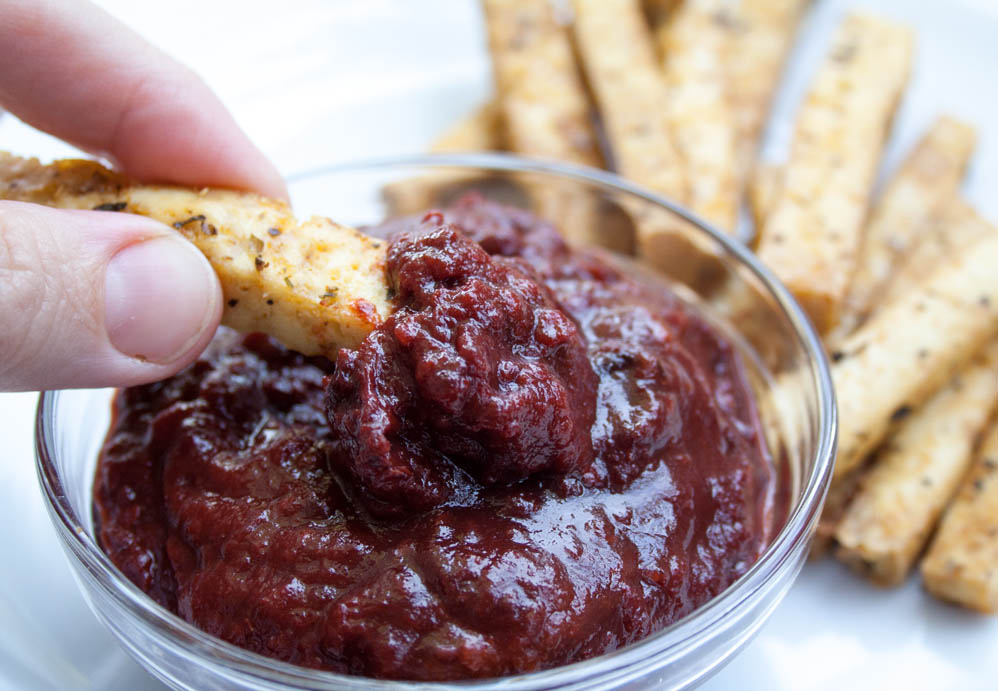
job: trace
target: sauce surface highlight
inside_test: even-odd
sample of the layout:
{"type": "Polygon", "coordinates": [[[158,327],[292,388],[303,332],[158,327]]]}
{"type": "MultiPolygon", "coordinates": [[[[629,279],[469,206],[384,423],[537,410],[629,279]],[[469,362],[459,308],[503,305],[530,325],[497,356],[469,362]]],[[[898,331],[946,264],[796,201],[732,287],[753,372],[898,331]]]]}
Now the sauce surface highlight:
{"type": "Polygon", "coordinates": [[[583,660],[638,640],[684,616],[722,591],[756,560],[767,543],[772,474],[750,390],[733,348],[700,316],[661,286],[635,281],[601,256],[570,249],[551,225],[521,211],[470,196],[444,212],[390,222],[372,231],[391,238],[387,268],[398,310],[355,351],[341,351],[335,363],[290,352],[262,335],[239,336],[224,330],[197,362],[170,380],[121,391],[97,469],[95,508],[101,545],[125,575],[161,604],[211,634],[254,651],[300,665],[382,678],[440,680],[504,676],[583,660]]]}

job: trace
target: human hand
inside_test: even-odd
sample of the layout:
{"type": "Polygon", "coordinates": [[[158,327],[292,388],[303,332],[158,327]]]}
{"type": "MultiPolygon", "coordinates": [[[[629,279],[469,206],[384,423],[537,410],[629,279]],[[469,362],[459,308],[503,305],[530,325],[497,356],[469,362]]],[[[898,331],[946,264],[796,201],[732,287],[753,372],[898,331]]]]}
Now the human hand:
{"type": "MultiPolygon", "coordinates": [[[[56,210],[18,202],[0,201],[0,391],[132,385],[168,377],[193,360],[206,346],[220,321],[222,297],[217,278],[205,258],[171,228],[141,217],[113,212],[56,210]]],[[[239,129],[229,113],[201,80],[101,10],[80,0],[0,0],[0,106],[32,125],[92,153],[111,159],[120,170],[140,180],[250,189],[275,197],[287,196],[282,177],[239,129]]]]}

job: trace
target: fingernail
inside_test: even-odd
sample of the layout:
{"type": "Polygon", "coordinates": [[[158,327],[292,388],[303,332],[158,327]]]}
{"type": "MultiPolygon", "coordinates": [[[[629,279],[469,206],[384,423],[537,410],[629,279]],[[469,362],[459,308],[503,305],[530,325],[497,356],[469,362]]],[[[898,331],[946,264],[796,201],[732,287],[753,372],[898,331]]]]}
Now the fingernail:
{"type": "Polygon", "coordinates": [[[170,364],[186,354],[212,325],[219,298],[217,280],[209,263],[194,246],[179,237],[159,236],[124,248],[114,255],[107,266],[105,280],[105,325],[111,344],[122,354],[160,364],[170,364]]]}

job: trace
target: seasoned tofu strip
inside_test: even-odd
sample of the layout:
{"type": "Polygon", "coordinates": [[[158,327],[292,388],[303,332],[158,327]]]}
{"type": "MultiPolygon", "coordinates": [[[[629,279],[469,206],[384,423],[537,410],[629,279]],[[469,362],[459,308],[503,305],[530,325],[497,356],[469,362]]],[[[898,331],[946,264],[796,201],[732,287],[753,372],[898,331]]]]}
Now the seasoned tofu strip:
{"type": "Polygon", "coordinates": [[[575,13],[574,30],[581,61],[598,104],[617,170],[622,176],[677,201],[686,202],[688,194],[681,156],[669,135],[665,114],[669,107],[666,89],[656,59],[650,30],[644,22],[638,0],[572,0],[575,13]]]}
{"type": "Polygon", "coordinates": [[[912,36],[908,29],[864,15],[852,15],[840,26],[830,50],[800,110],[781,193],[761,232],[758,256],[784,281],[822,333],[835,325],[856,264],[868,199],[889,125],[908,77],[912,58],[912,36]]]}
{"type": "Polygon", "coordinates": [[[948,117],[941,117],[924,135],[889,182],[884,193],[876,203],[866,227],[856,270],[845,304],[840,324],[836,328],[839,340],[853,330],[871,311],[899,261],[949,203],[955,199],[975,144],[975,133],[972,127],[948,117]]]}
{"type": "Polygon", "coordinates": [[[941,258],[952,255],[981,237],[998,234],[998,229],[983,219],[971,206],[957,197],[949,202],[936,219],[932,221],[903,257],[893,275],[889,277],[876,299],[875,308],[895,302],[915,289],[940,263],[941,258]]]}
{"type": "Polygon", "coordinates": [[[71,209],[92,209],[140,214],[174,227],[204,253],[220,278],[225,301],[222,323],[241,331],[263,331],[301,353],[333,355],[341,347],[354,347],[391,312],[385,273],[385,243],[321,217],[298,223],[285,203],[245,192],[148,185],[141,185],[90,160],[64,160],[48,165],[0,152],[0,198],[71,209]]]}
{"type": "Polygon", "coordinates": [[[834,476],[839,481],[854,468],[882,441],[894,422],[899,421],[945,384],[959,366],[998,333],[998,235],[992,233],[962,248],[922,282],[920,286],[882,309],[845,341],[841,349],[833,354],[832,376],[839,408],[839,444],[834,476]]]}
{"type": "MultiPolygon", "coordinates": [[[[499,105],[494,101],[489,101],[444,131],[431,145],[430,151],[436,153],[491,151],[503,150],[505,144],[499,105]]],[[[385,185],[382,194],[393,216],[416,214],[441,204],[448,191],[475,179],[475,173],[461,173],[442,169],[440,172],[402,180],[385,185]]]]}
{"type": "Polygon", "coordinates": [[[667,118],[670,135],[683,159],[689,190],[688,207],[728,232],[734,229],[739,204],[754,161],[760,133],[788,51],[807,0],[685,0],[656,31],[668,96],[667,118]]]}
{"type": "Polygon", "coordinates": [[[741,194],[741,177],[738,168],[738,145],[735,114],[727,95],[727,76],[724,58],[731,31],[715,15],[714,1],[686,0],[656,32],[667,98],[665,115],[669,139],[674,143],[682,160],[688,195],[686,201],[689,208],[724,231],[734,233],[741,194]]]}
{"type": "Polygon", "coordinates": [[[998,341],[993,341],[976,359],[963,368],[951,382],[905,419],[877,457],[835,532],[839,547],[836,556],[879,585],[897,585],[906,578],[913,563],[926,544],[936,522],[971,464],[974,445],[998,404],[998,341]]]}
{"type": "MultiPolygon", "coordinates": [[[[497,93],[508,147],[512,151],[529,156],[551,159],[600,168],[602,161],[587,94],[577,67],[568,30],[557,21],[550,3],[544,0],[482,0],[497,93]]],[[[573,198],[551,187],[529,189],[540,216],[560,220],[568,240],[581,244],[597,243],[614,246],[616,238],[601,238],[591,198],[573,198]]],[[[629,237],[623,244],[630,245],[629,237]]]]}
{"type": "Polygon", "coordinates": [[[708,0],[706,4],[715,6],[715,20],[728,28],[731,37],[725,57],[729,95],[735,117],[739,147],[739,175],[743,178],[747,176],[753,165],[764,125],[782,73],[784,63],[791,48],[801,19],[812,0],[708,0]]]}
{"type": "Polygon", "coordinates": [[[943,516],[934,539],[921,565],[921,570],[925,587],[936,596],[983,613],[998,614],[998,424],[993,423],[979,450],[975,463],[963,482],[958,494],[943,516]]]}

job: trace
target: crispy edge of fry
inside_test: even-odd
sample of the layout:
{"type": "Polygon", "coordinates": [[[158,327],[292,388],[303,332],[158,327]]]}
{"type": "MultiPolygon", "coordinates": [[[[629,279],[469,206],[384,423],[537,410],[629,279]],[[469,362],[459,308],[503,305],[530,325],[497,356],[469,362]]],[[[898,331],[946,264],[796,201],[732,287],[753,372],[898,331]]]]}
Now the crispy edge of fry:
{"type": "Polygon", "coordinates": [[[736,225],[742,185],[738,167],[738,142],[735,116],[728,97],[728,79],[724,58],[731,31],[725,23],[717,19],[718,10],[706,12],[705,3],[687,2],[678,7],[669,20],[656,29],[664,83],[668,95],[665,114],[670,139],[675,145],[682,160],[687,188],[687,207],[727,233],[733,233],[736,225]]]}
{"type": "Polygon", "coordinates": [[[905,419],[877,457],[835,531],[838,558],[878,585],[893,586],[903,581],[925,545],[935,524],[973,460],[974,444],[998,404],[998,340],[994,340],[929,400],[905,419]]]}
{"type": "Polygon", "coordinates": [[[341,347],[354,347],[391,312],[385,273],[385,243],[319,217],[299,224],[285,203],[247,192],[141,185],[90,160],[65,160],[48,165],[0,152],[0,198],[41,204],[59,208],[109,210],[140,214],[174,227],[204,253],[220,278],[224,298],[223,323],[243,331],[259,330],[271,334],[287,346],[306,354],[333,354],[341,347]]]}
{"type": "MultiPolygon", "coordinates": [[[[430,151],[436,153],[502,150],[505,146],[499,104],[495,101],[489,101],[474,110],[442,133],[432,144],[430,151]]],[[[443,171],[436,174],[429,174],[416,178],[411,178],[386,184],[382,189],[382,195],[392,215],[407,215],[421,212],[438,205],[451,189],[478,179],[476,175],[463,174],[456,171],[443,171]]]]}
{"type": "Polygon", "coordinates": [[[876,202],[866,227],[858,263],[844,309],[858,324],[869,312],[878,292],[886,284],[899,260],[925,230],[928,225],[957,194],[976,143],[974,127],[944,115],[937,120],[916,144],[889,182],[880,199],[876,202]]]}
{"type": "Polygon", "coordinates": [[[792,148],[779,198],[764,226],[758,248],[759,258],[777,274],[801,303],[821,333],[835,325],[855,267],[869,195],[887,133],[902,92],[908,80],[912,58],[912,34],[907,28],[865,15],[850,15],[838,28],[829,51],[799,111],[792,148]]]}
{"type": "Polygon", "coordinates": [[[884,308],[853,334],[833,356],[832,376],[837,395],[839,412],[839,450],[833,478],[838,481],[859,464],[883,439],[896,419],[919,405],[948,379],[961,362],[978,350],[998,331],[998,264],[998,234],[990,234],[960,249],[918,287],[884,308]]]}
{"type": "Polygon", "coordinates": [[[953,501],[947,509],[927,553],[920,566],[924,586],[933,595],[983,613],[998,614],[998,422],[992,421],[990,429],[981,445],[974,462],[953,501]]]}

